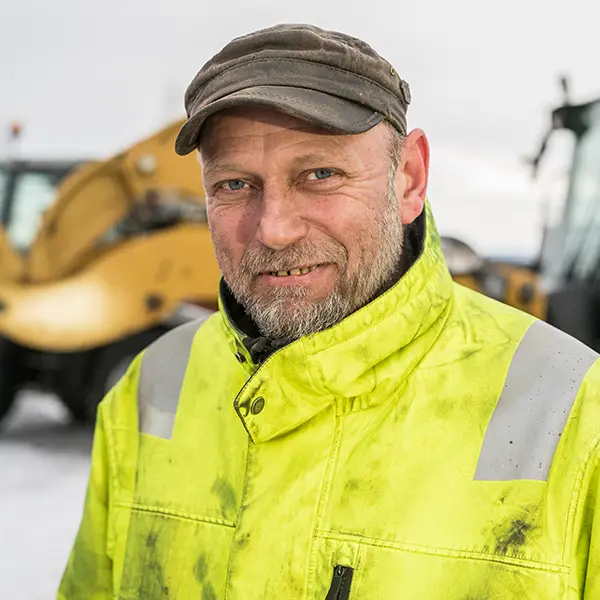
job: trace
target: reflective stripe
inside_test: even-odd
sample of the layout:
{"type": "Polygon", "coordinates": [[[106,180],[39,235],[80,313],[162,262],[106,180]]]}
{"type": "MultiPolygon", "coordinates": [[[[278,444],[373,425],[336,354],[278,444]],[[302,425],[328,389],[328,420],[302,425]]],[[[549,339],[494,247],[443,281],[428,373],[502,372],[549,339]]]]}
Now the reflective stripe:
{"type": "Polygon", "coordinates": [[[200,326],[205,319],[200,319],[173,329],[157,340],[146,349],[142,359],[138,389],[139,431],[143,433],[166,439],[171,439],[173,431],[176,411],[194,337],[200,326]]]}
{"type": "Polygon", "coordinates": [[[488,426],[475,474],[475,480],[515,480],[520,479],[547,480],[554,455],[574,402],[586,373],[598,357],[595,352],[577,340],[541,321],[537,321],[532,324],[517,348],[510,366],[504,388],[488,426]]]}

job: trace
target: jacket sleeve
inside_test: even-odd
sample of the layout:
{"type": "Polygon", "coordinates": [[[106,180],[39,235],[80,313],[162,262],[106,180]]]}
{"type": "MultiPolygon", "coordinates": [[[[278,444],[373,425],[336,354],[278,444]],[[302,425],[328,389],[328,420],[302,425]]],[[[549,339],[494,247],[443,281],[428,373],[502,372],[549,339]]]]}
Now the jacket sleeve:
{"type": "Polygon", "coordinates": [[[58,591],[57,600],[109,600],[113,598],[112,562],[107,552],[109,505],[109,461],[106,432],[101,403],[95,429],[90,472],[82,520],[58,591]]]}
{"type": "Polygon", "coordinates": [[[597,452],[595,473],[592,479],[592,484],[589,496],[589,501],[587,506],[584,510],[583,525],[588,524],[589,530],[589,549],[587,553],[585,583],[583,600],[594,600],[600,598],[600,453],[597,452]]]}

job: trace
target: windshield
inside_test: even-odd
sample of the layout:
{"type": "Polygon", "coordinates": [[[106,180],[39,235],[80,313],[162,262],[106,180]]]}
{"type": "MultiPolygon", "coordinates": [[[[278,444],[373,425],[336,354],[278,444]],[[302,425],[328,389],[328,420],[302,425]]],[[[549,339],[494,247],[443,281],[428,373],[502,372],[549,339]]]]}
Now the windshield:
{"type": "Polygon", "coordinates": [[[564,215],[565,200],[568,194],[570,171],[576,144],[576,136],[572,131],[560,129],[552,132],[547,142],[543,161],[540,163],[536,177],[536,198],[542,210],[541,214],[543,223],[542,256],[541,256],[544,272],[552,272],[557,270],[557,266],[562,256],[559,235],[564,215]]]}
{"type": "Polygon", "coordinates": [[[578,140],[574,151],[569,192],[562,222],[558,229],[558,244],[560,251],[556,257],[551,270],[564,277],[585,280],[593,279],[599,277],[600,257],[600,102],[590,108],[587,117],[588,129],[578,140]]]}
{"type": "Polygon", "coordinates": [[[43,213],[54,200],[56,187],[60,178],[56,173],[44,172],[23,172],[16,178],[13,199],[7,226],[8,237],[15,248],[21,251],[27,250],[33,241],[41,224],[43,213]]]}

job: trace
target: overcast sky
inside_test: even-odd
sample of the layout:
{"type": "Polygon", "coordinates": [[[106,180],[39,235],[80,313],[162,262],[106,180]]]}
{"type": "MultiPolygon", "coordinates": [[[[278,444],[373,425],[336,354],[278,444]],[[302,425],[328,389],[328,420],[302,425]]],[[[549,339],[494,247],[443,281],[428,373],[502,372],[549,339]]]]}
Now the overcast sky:
{"type": "Polygon", "coordinates": [[[25,125],[22,154],[34,157],[101,157],[113,154],[183,114],[183,91],[200,66],[234,36],[281,22],[307,22],[357,35],[373,45],[411,85],[413,100],[409,113],[409,126],[423,128],[429,136],[432,153],[430,197],[441,233],[458,235],[483,252],[534,253],[539,242],[540,194],[531,183],[521,157],[532,153],[549,121],[549,110],[561,99],[555,76],[565,71],[571,75],[574,99],[583,101],[600,94],[599,39],[600,4],[592,0],[505,0],[496,3],[479,0],[306,0],[293,2],[222,0],[105,0],[98,2],[75,0],[0,0],[0,128],[17,119],[25,125]]]}

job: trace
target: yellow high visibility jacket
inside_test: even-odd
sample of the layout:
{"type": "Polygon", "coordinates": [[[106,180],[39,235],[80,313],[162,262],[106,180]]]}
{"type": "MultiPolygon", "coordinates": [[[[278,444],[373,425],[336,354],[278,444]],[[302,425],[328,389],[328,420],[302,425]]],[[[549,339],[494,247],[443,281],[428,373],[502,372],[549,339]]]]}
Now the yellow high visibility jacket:
{"type": "Polygon", "coordinates": [[[170,332],[142,353],[99,408],[89,485],[82,522],[58,595],[59,600],[216,600],[493,600],[600,600],[600,363],[592,350],[551,326],[453,283],[442,256],[435,226],[428,209],[419,219],[426,233],[418,259],[394,287],[332,328],[264,353],[265,340],[251,345],[225,305],[202,324],[192,322],[170,332]]]}

